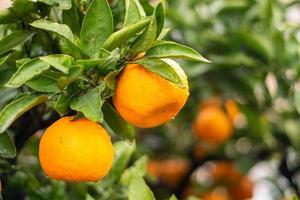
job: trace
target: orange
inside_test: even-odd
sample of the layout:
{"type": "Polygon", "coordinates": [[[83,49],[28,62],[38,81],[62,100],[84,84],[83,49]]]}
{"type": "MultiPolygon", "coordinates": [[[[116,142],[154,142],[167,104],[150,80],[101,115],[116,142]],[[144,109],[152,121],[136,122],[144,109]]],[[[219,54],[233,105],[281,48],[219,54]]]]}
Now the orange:
{"type": "Polygon", "coordinates": [[[148,163],[148,173],[151,175],[156,176],[159,180],[165,184],[170,187],[173,187],[177,185],[181,179],[185,176],[188,171],[190,167],[190,165],[189,161],[181,159],[171,159],[167,160],[150,160],[148,163]]]}
{"type": "Polygon", "coordinates": [[[228,199],[227,195],[215,193],[207,193],[203,195],[201,199],[202,200],[229,200],[229,197],[228,199]]]}
{"type": "Polygon", "coordinates": [[[111,168],[114,155],[113,146],[109,135],[101,125],[84,118],[72,121],[73,117],[63,117],[47,128],[41,139],[39,147],[39,157],[42,168],[46,174],[54,179],[69,181],[97,181],[106,175],[111,168]]]}
{"type": "Polygon", "coordinates": [[[228,188],[229,193],[232,199],[233,200],[243,200],[252,198],[253,194],[253,184],[251,180],[248,177],[244,176],[243,176],[237,183],[233,185],[228,188]]]}
{"type": "Polygon", "coordinates": [[[222,102],[221,98],[220,98],[216,96],[217,97],[211,97],[208,99],[203,100],[200,104],[199,107],[200,110],[205,108],[208,107],[213,106],[220,107],[222,106],[222,102]]]}
{"type": "Polygon", "coordinates": [[[211,143],[221,143],[229,139],[233,132],[233,128],[232,124],[230,120],[225,113],[222,108],[215,106],[209,106],[204,108],[198,113],[198,114],[194,123],[193,126],[195,133],[198,138],[211,143]]]}
{"type": "Polygon", "coordinates": [[[238,119],[241,114],[239,109],[235,101],[231,99],[232,100],[227,100],[225,103],[225,107],[228,115],[232,122],[233,123],[235,123],[237,119],[238,119]]]}
{"type": "Polygon", "coordinates": [[[229,184],[233,184],[239,181],[242,175],[241,174],[231,161],[218,161],[217,163],[216,161],[212,169],[212,176],[215,182],[216,183],[220,184],[221,183],[229,184]]]}
{"type": "Polygon", "coordinates": [[[189,94],[187,78],[184,72],[176,62],[170,59],[164,59],[164,61],[168,62],[180,77],[183,83],[183,88],[173,83],[150,71],[141,65],[137,64],[128,64],[123,70],[117,81],[116,91],[113,97],[113,102],[116,109],[125,120],[138,127],[147,128],[158,126],[170,120],[177,115],[186,102],[189,94]]]}

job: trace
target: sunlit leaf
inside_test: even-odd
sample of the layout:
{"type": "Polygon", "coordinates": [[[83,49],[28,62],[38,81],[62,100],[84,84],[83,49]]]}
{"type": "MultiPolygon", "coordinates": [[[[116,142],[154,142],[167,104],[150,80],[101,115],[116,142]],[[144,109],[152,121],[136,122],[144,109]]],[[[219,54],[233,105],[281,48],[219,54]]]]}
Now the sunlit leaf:
{"type": "Polygon", "coordinates": [[[81,45],[87,54],[94,58],[98,57],[100,49],[107,38],[112,34],[113,30],[113,19],[111,11],[109,6],[106,0],[94,0],[90,5],[87,11],[87,13],[83,21],[83,24],[81,30],[81,45]]]}

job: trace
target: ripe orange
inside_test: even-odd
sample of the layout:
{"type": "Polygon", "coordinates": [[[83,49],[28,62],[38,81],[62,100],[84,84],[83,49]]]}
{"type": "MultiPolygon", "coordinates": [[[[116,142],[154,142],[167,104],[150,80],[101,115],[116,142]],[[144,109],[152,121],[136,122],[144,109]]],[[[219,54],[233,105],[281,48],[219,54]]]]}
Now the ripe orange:
{"type": "Polygon", "coordinates": [[[47,175],[55,179],[70,181],[97,181],[106,175],[111,168],[114,155],[113,146],[109,135],[103,127],[98,124],[87,119],[80,119],[72,121],[73,117],[65,117],[60,119],[47,128],[41,139],[39,147],[39,157],[42,168],[47,175]]]}
{"type": "Polygon", "coordinates": [[[172,187],[176,186],[181,179],[186,174],[190,167],[190,165],[189,161],[181,159],[170,159],[168,160],[150,160],[148,163],[148,173],[152,175],[157,177],[160,181],[167,185],[167,186],[172,187]]]}
{"type": "Polygon", "coordinates": [[[184,105],[189,95],[187,78],[184,72],[176,62],[169,59],[165,59],[175,70],[180,77],[185,87],[182,88],[143,67],[142,65],[136,64],[128,64],[124,69],[118,79],[115,94],[113,97],[113,102],[116,109],[123,118],[137,127],[146,128],[154,127],[162,124],[172,119],[180,110],[184,105]]]}
{"type": "Polygon", "coordinates": [[[225,141],[231,136],[233,132],[233,128],[232,124],[230,120],[225,113],[222,108],[215,106],[210,106],[203,108],[198,114],[194,123],[193,126],[195,133],[198,138],[211,143],[221,143],[225,141]]]}
{"type": "Polygon", "coordinates": [[[237,183],[233,185],[228,188],[229,193],[232,199],[233,200],[243,200],[252,198],[253,194],[253,184],[251,180],[248,177],[244,176],[243,176],[237,183]]]}

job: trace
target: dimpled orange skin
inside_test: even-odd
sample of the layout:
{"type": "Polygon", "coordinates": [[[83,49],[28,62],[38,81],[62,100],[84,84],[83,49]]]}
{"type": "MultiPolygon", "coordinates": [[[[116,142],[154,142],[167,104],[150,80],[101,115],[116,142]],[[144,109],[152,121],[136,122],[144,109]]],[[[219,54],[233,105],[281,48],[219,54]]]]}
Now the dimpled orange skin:
{"type": "Polygon", "coordinates": [[[225,113],[222,108],[215,106],[208,106],[210,107],[206,107],[199,112],[193,126],[195,133],[198,138],[209,142],[216,143],[221,143],[227,140],[232,135],[233,131],[232,123],[225,113]]]}
{"type": "Polygon", "coordinates": [[[174,68],[182,79],[185,88],[181,88],[175,84],[155,74],[142,66],[138,64],[128,64],[124,69],[118,79],[115,94],[113,97],[113,102],[116,109],[125,120],[138,127],[147,128],[158,126],[172,119],[180,110],[186,102],[189,94],[187,78],[182,69],[173,61],[171,61],[174,68]]]}
{"type": "Polygon", "coordinates": [[[39,146],[39,157],[42,168],[46,174],[48,176],[54,179],[69,181],[95,181],[99,180],[105,176],[111,168],[114,156],[113,146],[109,135],[101,125],[83,118],[72,121],[73,117],[63,117],[48,127],[41,139],[39,146]]]}

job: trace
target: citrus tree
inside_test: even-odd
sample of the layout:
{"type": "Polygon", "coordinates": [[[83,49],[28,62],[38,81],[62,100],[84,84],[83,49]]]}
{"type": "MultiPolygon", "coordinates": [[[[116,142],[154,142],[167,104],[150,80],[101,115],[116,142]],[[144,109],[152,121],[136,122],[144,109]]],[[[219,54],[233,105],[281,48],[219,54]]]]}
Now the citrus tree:
{"type": "MultiPolygon", "coordinates": [[[[2,185],[2,194],[5,199],[113,199],[149,200],[155,198],[143,179],[146,174],[147,156],[136,150],[139,145],[135,140],[135,127],[149,128],[161,125],[174,118],[186,102],[189,94],[187,78],[184,72],[174,60],[182,58],[196,62],[210,62],[193,49],[175,42],[162,40],[169,30],[165,26],[165,6],[163,1],[152,2],[133,0],[116,1],[96,0],[92,1],[76,0],[57,1],[53,0],[14,0],[11,7],[0,11],[0,100],[0,177],[2,185]]],[[[171,199],[177,199],[174,195],[171,199]]]]}
{"type": "MultiPolygon", "coordinates": [[[[169,186],[165,193],[172,191],[182,198],[187,196],[208,199],[245,199],[253,196],[247,188],[254,189],[253,183],[249,183],[246,174],[254,167],[264,163],[271,163],[276,172],[261,180],[270,186],[270,192],[265,195],[274,199],[281,199],[294,193],[299,196],[299,58],[299,22],[290,16],[299,6],[299,1],[277,1],[269,0],[257,1],[247,0],[187,1],[175,0],[168,2],[167,17],[167,23],[173,28],[168,38],[192,47],[204,55],[213,63],[195,63],[187,61],[180,62],[189,78],[190,90],[191,95],[186,105],[178,117],[166,126],[156,130],[145,130],[146,134],[141,139],[154,162],[149,167],[151,173],[161,177],[159,181],[152,180],[154,190],[164,195],[160,185],[169,186]],[[180,175],[175,186],[166,181],[168,175],[161,173],[159,167],[154,166],[157,159],[167,168],[174,171],[170,165],[164,164],[167,160],[184,167],[173,173],[180,175]],[[232,177],[241,177],[233,181],[228,180],[232,177]]],[[[260,168],[261,173],[268,173],[270,169],[260,168]]]]}

